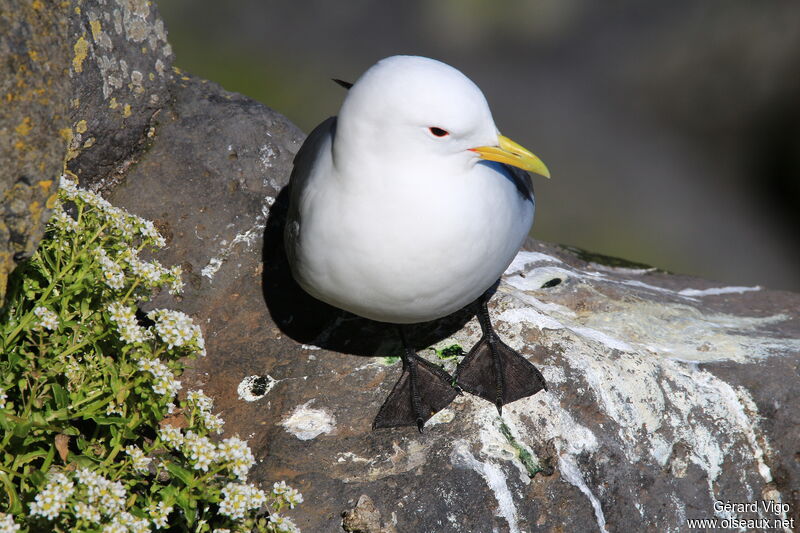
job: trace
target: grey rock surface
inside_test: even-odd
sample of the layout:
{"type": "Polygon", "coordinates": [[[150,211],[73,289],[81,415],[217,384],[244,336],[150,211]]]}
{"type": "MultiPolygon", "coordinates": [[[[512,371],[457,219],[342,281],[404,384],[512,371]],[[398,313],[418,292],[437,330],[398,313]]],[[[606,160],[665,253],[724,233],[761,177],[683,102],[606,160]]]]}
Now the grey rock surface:
{"type": "Polygon", "coordinates": [[[55,193],[63,159],[64,146],[58,132],[67,125],[68,95],[69,83],[65,75],[69,62],[69,52],[60,45],[67,34],[66,8],[45,8],[42,3],[21,3],[11,0],[0,0],[0,110],[0,213],[0,306],[3,302],[8,275],[20,260],[33,254],[43,233],[42,226],[48,216],[47,203],[55,193]]]}
{"type": "MultiPolygon", "coordinates": [[[[209,356],[192,363],[184,383],[211,393],[226,420],[226,432],[248,438],[258,460],[253,479],[268,483],[283,478],[303,492],[306,501],[293,516],[305,531],[380,530],[478,532],[686,530],[688,518],[714,518],[714,500],[745,502],[767,500],[790,504],[789,511],[776,517],[798,520],[800,416],[796,407],[800,386],[800,295],[754,287],[725,287],[706,281],[580,254],[562,247],[531,241],[505,275],[489,308],[504,340],[530,358],[544,372],[551,390],[506,406],[501,418],[490,403],[465,394],[434,418],[421,435],[412,428],[371,432],[371,422],[400,372],[399,363],[385,356],[397,355],[400,345],[393,328],[355,317],[311,299],[290,279],[281,240],[288,174],[303,135],[288,122],[264,106],[193,77],[170,86],[175,104],[160,114],[152,147],[109,194],[110,201],[156,221],[170,241],[162,261],[182,264],[189,277],[187,291],[178,307],[193,315],[205,331],[209,356]]],[[[412,335],[420,353],[437,361],[429,346],[473,346],[481,332],[468,309],[438,322],[418,326],[412,335]]],[[[764,511],[739,518],[776,518],[764,511]]],[[[153,305],[176,305],[160,297],[153,305]]],[[[452,371],[455,360],[439,361],[452,371]]]]}
{"type": "MultiPolygon", "coordinates": [[[[214,398],[226,422],[226,433],[248,438],[258,462],[251,479],[267,484],[283,478],[303,492],[306,501],[292,516],[304,531],[439,531],[443,532],[622,531],[685,531],[688,518],[714,518],[714,500],[748,502],[766,500],[789,505],[776,515],[762,509],[754,516],[800,520],[800,411],[800,295],[754,287],[725,287],[706,281],[582,255],[562,247],[530,241],[507,272],[489,308],[501,337],[542,369],[551,390],[506,406],[501,418],[491,404],[464,394],[429,422],[423,435],[412,428],[371,432],[371,422],[401,369],[393,358],[401,347],[392,327],[364,320],[315,301],[291,281],[281,239],[291,161],[304,136],[295,126],[267,107],[192,76],[146,70],[169,57],[151,6],[136,3],[80,5],[87,29],[74,39],[86,52],[78,72],[71,57],[72,81],[83,77],[94,86],[71,111],[69,168],[114,203],[155,221],[169,243],[158,259],[183,266],[187,291],[177,302],[161,294],[151,305],[176,307],[192,315],[205,332],[208,357],[193,362],[183,381],[187,388],[202,388],[214,398]],[[127,54],[144,56],[125,60],[128,79],[120,88],[111,83],[127,54]],[[140,92],[131,68],[143,74],[140,92]]],[[[468,309],[445,319],[416,327],[411,336],[421,354],[452,370],[456,360],[441,360],[427,347],[472,346],[481,332],[468,309]]]]}
{"type": "Polygon", "coordinates": [[[3,300],[7,277],[17,263],[33,254],[42,235],[44,223],[49,216],[48,203],[53,200],[58,177],[65,167],[79,178],[82,185],[97,188],[122,178],[125,169],[134,164],[152,136],[152,121],[168,99],[167,84],[173,76],[171,47],[166,39],[166,31],[154,4],[145,0],[92,0],[64,2],[20,2],[1,0],[0,5],[0,56],[2,60],[0,90],[3,106],[0,115],[0,200],[0,305],[3,300]]]}

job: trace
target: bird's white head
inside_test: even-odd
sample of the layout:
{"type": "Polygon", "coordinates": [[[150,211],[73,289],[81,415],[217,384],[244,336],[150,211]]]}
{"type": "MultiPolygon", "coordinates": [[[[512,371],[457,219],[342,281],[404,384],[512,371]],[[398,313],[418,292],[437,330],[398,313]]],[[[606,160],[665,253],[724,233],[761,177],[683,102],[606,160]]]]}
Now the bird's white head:
{"type": "Polygon", "coordinates": [[[381,154],[382,164],[406,160],[411,157],[418,161],[468,167],[483,159],[502,162],[549,177],[547,169],[538,157],[499,133],[485,97],[477,85],[455,68],[433,59],[415,56],[393,56],[380,61],[365,72],[350,89],[339,114],[334,149],[334,161],[341,160],[336,154],[348,153],[347,161],[352,164],[375,159],[373,154],[381,154]],[[360,153],[364,158],[352,157],[360,153]]]}

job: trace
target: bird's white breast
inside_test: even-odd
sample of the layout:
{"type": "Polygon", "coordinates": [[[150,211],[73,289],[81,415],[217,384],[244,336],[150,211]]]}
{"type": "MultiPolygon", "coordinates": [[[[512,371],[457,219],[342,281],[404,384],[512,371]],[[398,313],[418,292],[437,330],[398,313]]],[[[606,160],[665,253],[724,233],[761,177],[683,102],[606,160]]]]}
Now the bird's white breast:
{"type": "Polygon", "coordinates": [[[534,210],[533,201],[520,193],[502,166],[486,162],[476,164],[468,173],[452,174],[429,166],[422,168],[409,163],[368,171],[366,176],[337,176],[328,141],[322,145],[316,161],[298,196],[300,216],[288,233],[294,274],[300,284],[312,295],[335,306],[374,320],[396,323],[422,322],[446,316],[474,300],[494,283],[512,260],[530,229],[534,210]]]}

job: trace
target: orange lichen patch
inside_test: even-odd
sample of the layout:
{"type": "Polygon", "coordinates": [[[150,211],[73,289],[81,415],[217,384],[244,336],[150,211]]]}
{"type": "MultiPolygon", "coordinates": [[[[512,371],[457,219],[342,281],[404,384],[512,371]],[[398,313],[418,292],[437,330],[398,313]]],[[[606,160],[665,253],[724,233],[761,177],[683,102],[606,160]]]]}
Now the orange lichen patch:
{"type": "Polygon", "coordinates": [[[73,136],[73,132],[71,128],[64,128],[59,131],[60,136],[68,143],[72,142],[73,136]]]}
{"type": "Polygon", "coordinates": [[[15,130],[19,135],[26,136],[31,132],[32,128],[31,121],[30,117],[26,117],[16,126],[15,130]]]}
{"type": "Polygon", "coordinates": [[[48,198],[45,205],[49,209],[50,209],[54,208],[57,203],[58,199],[58,194],[56,193],[48,197],[48,198]]]}
{"type": "Polygon", "coordinates": [[[82,72],[82,65],[87,56],[89,44],[86,39],[84,35],[82,35],[75,44],[74,47],[75,56],[74,56],[72,61],[74,70],[79,73],[82,72]]]}
{"type": "Polygon", "coordinates": [[[126,117],[126,118],[131,116],[132,114],[131,108],[130,104],[125,104],[123,112],[123,116],[126,117]]]}
{"type": "Polygon", "coordinates": [[[101,23],[99,20],[92,20],[89,22],[92,35],[93,39],[96,41],[102,30],[101,23]]]}
{"type": "Polygon", "coordinates": [[[11,102],[14,100],[14,96],[11,92],[7,92],[9,93],[6,93],[5,98],[6,102],[11,102]]]}
{"type": "Polygon", "coordinates": [[[21,141],[17,141],[14,145],[14,148],[19,151],[24,150],[26,147],[25,143],[21,141]]]}
{"type": "Polygon", "coordinates": [[[28,50],[28,54],[31,60],[34,61],[39,61],[39,55],[37,51],[35,50],[28,50]]]}
{"type": "Polygon", "coordinates": [[[75,126],[75,131],[81,134],[86,132],[88,128],[86,120],[80,120],[75,126]]]}
{"type": "Polygon", "coordinates": [[[116,97],[112,97],[109,104],[109,108],[112,109],[116,109],[118,106],[119,105],[116,99],[116,97]]]}
{"type": "Polygon", "coordinates": [[[34,10],[39,11],[41,11],[42,10],[44,6],[42,2],[39,0],[34,0],[34,2],[32,2],[32,6],[34,10]]]}
{"type": "Polygon", "coordinates": [[[38,186],[42,188],[46,193],[49,189],[53,182],[53,180],[43,180],[39,182],[38,181],[38,186]]]}

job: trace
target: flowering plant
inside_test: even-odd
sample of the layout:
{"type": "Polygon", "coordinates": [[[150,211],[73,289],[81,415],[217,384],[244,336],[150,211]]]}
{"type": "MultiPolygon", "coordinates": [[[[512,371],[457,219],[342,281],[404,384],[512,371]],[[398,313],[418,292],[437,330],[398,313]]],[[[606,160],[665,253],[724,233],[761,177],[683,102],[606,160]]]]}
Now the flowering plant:
{"type": "Polygon", "coordinates": [[[64,176],[47,233],[35,255],[10,276],[7,301],[0,315],[0,533],[46,531],[70,532],[137,533],[159,530],[224,533],[235,531],[297,531],[295,524],[281,513],[303,502],[300,493],[279,482],[268,492],[246,481],[255,459],[246,442],[235,436],[219,440],[224,421],[213,412],[213,400],[197,389],[179,398],[181,358],[206,355],[201,329],[184,313],[159,308],[144,315],[137,306],[155,291],[181,292],[182,287],[180,267],[169,268],[140,256],[166,244],[153,223],[113,206],[98,195],[78,188],[72,180],[64,176]]]}

